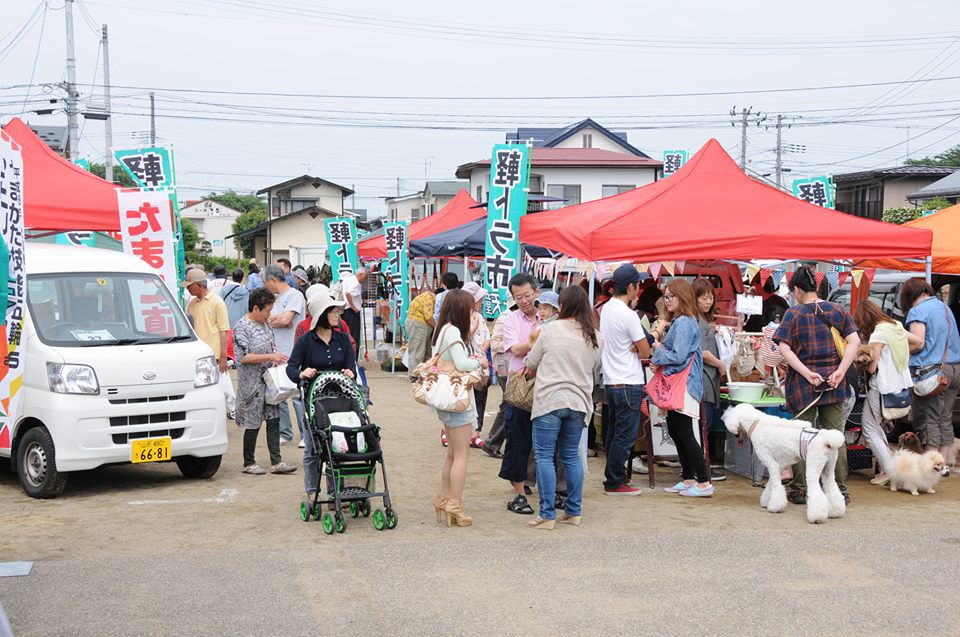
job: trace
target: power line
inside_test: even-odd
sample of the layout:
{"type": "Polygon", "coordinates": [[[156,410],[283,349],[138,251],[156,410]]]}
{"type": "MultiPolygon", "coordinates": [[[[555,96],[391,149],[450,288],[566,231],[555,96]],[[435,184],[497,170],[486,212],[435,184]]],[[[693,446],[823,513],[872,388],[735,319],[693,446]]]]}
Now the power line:
{"type": "MultiPolygon", "coordinates": [[[[47,12],[47,1],[43,1],[44,9],[41,23],[40,34],[38,40],[37,48],[32,68],[30,80],[30,84],[33,84],[36,69],[43,40],[44,31],[47,12]]],[[[29,88],[26,97],[21,108],[20,117],[23,117],[29,97],[29,88]]]]}

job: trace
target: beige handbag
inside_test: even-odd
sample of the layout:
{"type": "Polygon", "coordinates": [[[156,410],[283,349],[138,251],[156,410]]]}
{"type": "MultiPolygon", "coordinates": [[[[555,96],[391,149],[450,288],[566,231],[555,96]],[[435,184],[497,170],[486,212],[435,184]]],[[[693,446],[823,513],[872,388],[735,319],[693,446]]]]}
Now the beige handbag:
{"type": "Polygon", "coordinates": [[[509,372],[503,399],[507,404],[525,411],[532,411],[535,379],[527,376],[521,372],[509,372]]]}
{"type": "Polygon", "coordinates": [[[416,378],[413,384],[414,399],[420,403],[441,410],[455,412],[464,412],[472,406],[473,386],[482,380],[482,368],[469,372],[458,371],[452,361],[445,361],[441,358],[453,345],[465,346],[462,341],[456,341],[423,363],[417,366],[414,371],[416,378]]]}

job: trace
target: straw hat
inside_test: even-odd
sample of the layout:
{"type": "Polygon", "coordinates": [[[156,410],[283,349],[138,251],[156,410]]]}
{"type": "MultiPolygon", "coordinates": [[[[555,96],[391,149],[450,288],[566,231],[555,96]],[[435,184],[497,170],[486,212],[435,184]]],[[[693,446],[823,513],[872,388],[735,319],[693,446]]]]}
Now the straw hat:
{"type": "Polygon", "coordinates": [[[304,292],[305,298],[308,303],[316,296],[321,293],[330,296],[330,291],[327,285],[321,284],[313,284],[304,292]]]}
{"type": "Polygon", "coordinates": [[[327,294],[320,293],[315,295],[308,301],[308,310],[312,318],[310,328],[311,331],[315,330],[317,326],[320,317],[332,307],[343,307],[346,303],[342,301],[337,301],[327,294]]]}
{"type": "Polygon", "coordinates": [[[470,294],[475,302],[481,301],[485,295],[485,290],[476,283],[471,281],[463,285],[462,289],[470,294]]]}

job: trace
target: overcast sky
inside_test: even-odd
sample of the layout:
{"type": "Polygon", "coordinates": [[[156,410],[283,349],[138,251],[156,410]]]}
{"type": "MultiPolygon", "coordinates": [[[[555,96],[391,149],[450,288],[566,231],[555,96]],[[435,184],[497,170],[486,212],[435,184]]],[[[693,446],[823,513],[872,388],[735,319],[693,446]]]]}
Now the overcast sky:
{"type": "MultiPolygon", "coordinates": [[[[84,102],[102,102],[102,56],[99,50],[99,24],[109,25],[115,149],[135,146],[149,128],[147,92],[156,92],[158,142],[175,146],[181,199],[228,188],[247,193],[306,172],[357,189],[355,206],[383,212],[383,196],[410,192],[422,189],[424,179],[453,179],[456,166],[489,155],[492,144],[503,142],[503,131],[520,126],[566,125],[588,116],[613,130],[627,130],[630,142],[657,159],[665,148],[697,149],[714,136],[736,157],[741,133],[730,125],[730,107],[752,106],[773,121],[780,112],[796,125],[783,131],[784,143],[804,145],[806,152],[784,156],[792,177],[843,172],[899,163],[909,155],[932,155],[960,142],[960,78],[960,53],[960,2],[948,0],[907,4],[892,1],[767,3],[747,2],[488,1],[474,4],[428,1],[342,3],[301,0],[87,0],[75,3],[77,78],[84,102]],[[839,89],[736,94],[745,91],[907,81],[921,82],[839,89]],[[725,93],[679,97],[648,97],[677,93],[725,93]],[[531,99],[438,99],[486,97],[531,99]]],[[[0,0],[0,122],[20,113],[28,84],[56,84],[65,78],[64,0],[18,0],[0,0]]],[[[747,151],[753,171],[772,174],[775,131],[752,125],[747,151]]],[[[89,121],[84,124],[81,154],[99,162],[104,154],[103,122],[89,121]]],[[[65,115],[28,115],[31,124],[65,124],[65,115]]],[[[43,87],[33,87],[30,100],[42,96],[43,87]]]]}

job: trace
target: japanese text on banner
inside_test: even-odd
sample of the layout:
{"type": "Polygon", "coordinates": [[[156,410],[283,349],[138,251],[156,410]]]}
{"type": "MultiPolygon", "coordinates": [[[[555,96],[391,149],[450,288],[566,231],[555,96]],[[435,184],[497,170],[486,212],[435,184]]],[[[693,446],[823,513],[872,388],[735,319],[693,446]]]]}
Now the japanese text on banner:
{"type": "Polygon", "coordinates": [[[486,290],[484,301],[484,314],[489,318],[495,318],[505,310],[509,292],[508,285],[510,279],[519,269],[519,223],[527,208],[530,148],[525,145],[503,145],[494,146],[491,163],[484,270],[484,286],[486,290]]]}
{"type": "Polygon", "coordinates": [[[5,408],[0,408],[0,449],[10,449],[12,428],[19,414],[19,407],[22,396],[23,370],[24,361],[21,355],[21,344],[25,306],[26,283],[25,276],[25,252],[23,214],[24,210],[23,191],[24,173],[20,146],[5,133],[0,132],[0,213],[2,217],[2,239],[0,247],[0,292],[5,299],[4,325],[0,330],[4,351],[0,366],[0,399],[7,403],[5,408]]]}
{"type": "Polygon", "coordinates": [[[153,148],[119,150],[114,151],[114,156],[119,164],[142,189],[151,190],[176,187],[175,181],[172,150],[162,147],[153,147],[153,148]]]}
{"type": "Polygon", "coordinates": [[[357,235],[354,220],[343,218],[332,218],[324,220],[326,240],[332,274],[333,283],[339,282],[344,276],[354,273],[358,268],[357,243],[357,235]]]}
{"type": "Polygon", "coordinates": [[[386,274],[390,277],[393,287],[390,291],[390,296],[395,300],[393,305],[398,327],[402,326],[406,318],[409,305],[408,252],[407,222],[403,221],[385,223],[383,227],[387,253],[386,268],[386,274]]]}
{"type": "Polygon", "coordinates": [[[124,251],[139,258],[156,271],[175,297],[179,297],[173,238],[173,224],[170,198],[167,192],[159,191],[117,191],[122,239],[124,251]]]}
{"type": "Polygon", "coordinates": [[[665,150],[663,153],[663,177],[666,178],[677,172],[687,161],[688,152],[684,150],[665,150]]]}
{"type": "Polygon", "coordinates": [[[792,182],[794,196],[810,203],[827,208],[833,208],[833,193],[830,178],[824,176],[807,179],[797,179],[792,182]]]}

